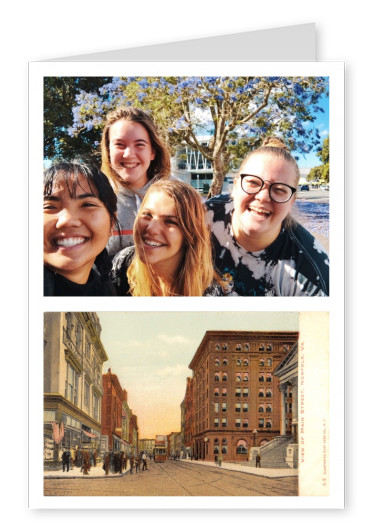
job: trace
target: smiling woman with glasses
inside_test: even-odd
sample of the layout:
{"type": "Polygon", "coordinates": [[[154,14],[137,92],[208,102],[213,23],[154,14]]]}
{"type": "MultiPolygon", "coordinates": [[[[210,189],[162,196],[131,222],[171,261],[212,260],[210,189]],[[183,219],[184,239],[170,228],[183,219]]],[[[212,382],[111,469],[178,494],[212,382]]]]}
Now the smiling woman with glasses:
{"type": "Polygon", "coordinates": [[[235,179],[232,195],[221,195],[207,201],[212,232],[212,238],[215,250],[215,263],[217,268],[228,283],[228,295],[263,296],[329,296],[329,262],[328,255],[317,240],[291,217],[291,210],[295,200],[300,174],[296,161],[282,141],[274,137],[267,137],[260,148],[253,151],[245,158],[235,179]]]}

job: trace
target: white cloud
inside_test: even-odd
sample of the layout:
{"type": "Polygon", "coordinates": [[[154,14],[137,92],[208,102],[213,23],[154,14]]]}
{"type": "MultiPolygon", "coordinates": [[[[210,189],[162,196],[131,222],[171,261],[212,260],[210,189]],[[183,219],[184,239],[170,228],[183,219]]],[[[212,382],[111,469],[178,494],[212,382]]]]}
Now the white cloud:
{"type": "Polygon", "coordinates": [[[164,334],[159,334],[156,339],[163,341],[168,344],[178,345],[185,344],[189,344],[190,340],[183,336],[179,335],[172,336],[164,334]]]}

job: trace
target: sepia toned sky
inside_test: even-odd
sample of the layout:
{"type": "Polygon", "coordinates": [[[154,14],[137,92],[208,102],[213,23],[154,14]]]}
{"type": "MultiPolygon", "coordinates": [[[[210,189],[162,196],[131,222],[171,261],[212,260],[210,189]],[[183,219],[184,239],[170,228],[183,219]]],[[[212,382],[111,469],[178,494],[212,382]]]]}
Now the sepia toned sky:
{"type": "Polygon", "coordinates": [[[299,314],[295,312],[174,312],[164,311],[159,312],[97,312],[102,326],[101,339],[109,359],[104,365],[103,372],[107,372],[108,368],[118,376],[121,386],[127,390],[129,406],[137,416],[141,438],[154,438],[156,434],[167,434],[173,431],[180,431],[180,405],[185,395],[186,378],[192,375],[188,366],[207,330],[297,331],[299,327],[299,314]]]}

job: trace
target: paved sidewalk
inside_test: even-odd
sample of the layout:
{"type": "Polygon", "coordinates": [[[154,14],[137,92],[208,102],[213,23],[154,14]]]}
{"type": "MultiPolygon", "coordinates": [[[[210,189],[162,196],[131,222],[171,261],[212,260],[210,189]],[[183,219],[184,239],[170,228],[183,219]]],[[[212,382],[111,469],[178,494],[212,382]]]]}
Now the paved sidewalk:
{"type": "MultiPolygon", "coordinates": [[[[252,467],[249,463],[238,463],[222,462],[221,468],[227,470],[231,470],[258,476],[270,478],[278,478],[298,476],[299,472],[297,469],[281,469],[259,468],[252,467]]],[[[74,467],[67,472],[63,472],[62,469],[54,471],[44,471],[44,479],[65,479],[82,478],[86,479],[95,478],[109,478],[122,477],[129,473],[129,463],[127,470],[121,473],[105,475],[105,473],[102,467],[102,463],[98,463],[96,467],[91,467],[88,475],[83,475],[79,468],[74,467]]],[[[207,466],[217,468],[221,467],[213,462],[184,459],[179,462],[195,466],[207,466]]],[[[148,471],[141,471],[137,473],[145,473],[148,471]]],[[[135,469],[133,469],[133,474],[136,474],[135,469]]]]}

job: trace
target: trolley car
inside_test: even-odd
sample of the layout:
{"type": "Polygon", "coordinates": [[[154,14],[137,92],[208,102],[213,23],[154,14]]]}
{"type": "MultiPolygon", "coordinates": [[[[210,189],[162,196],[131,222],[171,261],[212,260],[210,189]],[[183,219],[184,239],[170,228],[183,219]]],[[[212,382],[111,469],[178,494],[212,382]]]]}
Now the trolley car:
{"type": "Polygon", "coordinates": [[[155,462],[165,462],[167,458],[167,450],[165,446],[159,446],[154,448],[154,458],[155,462]]]}
{"type": "Polygon", "coordinates": [[[155,462],[165,462],[167,458],[167,437],[163,435],[157,435],[155,441],[154,454],[154,458],[155,462]]]}

